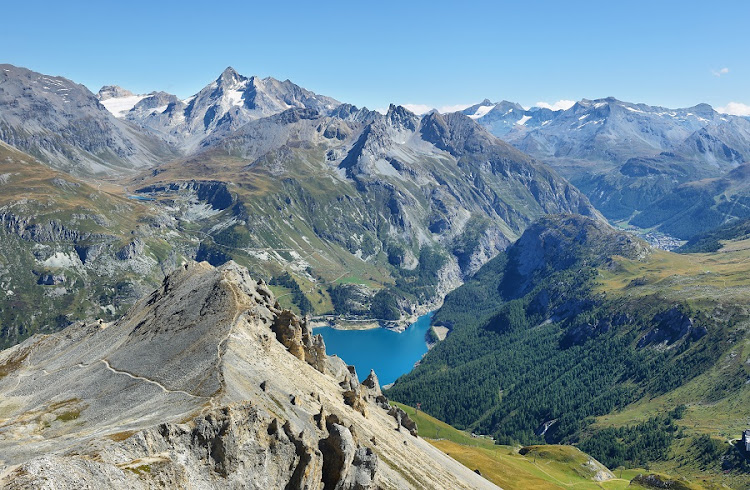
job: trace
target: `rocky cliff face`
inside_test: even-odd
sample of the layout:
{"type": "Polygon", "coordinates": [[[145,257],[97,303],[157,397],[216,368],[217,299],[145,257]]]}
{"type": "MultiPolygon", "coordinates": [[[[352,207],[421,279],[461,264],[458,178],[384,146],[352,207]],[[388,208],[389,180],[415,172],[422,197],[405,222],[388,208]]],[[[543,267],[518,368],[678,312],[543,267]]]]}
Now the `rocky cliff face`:
{"type": "Polygon", "coordinates": [[[361,386],[353,369],[337,358],[327,356],[321,339],[289,312],[281,311],[268,287],[251,279],[246,270],[232,263],[218,269],[203,263],[187,265],[165,279],[161,287],[140,301],[125,317],[111,324],[98,322],[77,324],[55,335],[37,336],[0,354],[0,486],[7,488],[151,488],[155,487],[360,489],[375,488],[492,488],[491,484],[415,436],[413,423],[387,404],[372,373],[361,386]]]}
{"type": "Polygon", "coordinates": [[[280,81],[272,78],[244,77],[229,66],[218,78],[189,99],[183,101],[164,93],[151,93],[123,116],[129,120],[158,134],[165,139],[190,151],[195,150],[208,135],[217,138],[238,129],[250,121],[280,113],[291,108],[306,108],[326,113],[341,104],[332,98],[315,94],[296,85],[288,80],[280,81]]]}
{"type": "MultiPolygon", "coordinates": [[[[130,172],[136,169],[154,165],[175,155],[175,151],[162,141],[139,130],[132,124],[117,119],[99,103],[96,96],[83,86],[61,77],[48,76],[11,65],[3,64],[0,68],[0,139],[38,158],[54,167],[79,175],[107,175],[130,172]]],[[[105,94],[117,93],[115,88],[110,87],[105,94]]]]}

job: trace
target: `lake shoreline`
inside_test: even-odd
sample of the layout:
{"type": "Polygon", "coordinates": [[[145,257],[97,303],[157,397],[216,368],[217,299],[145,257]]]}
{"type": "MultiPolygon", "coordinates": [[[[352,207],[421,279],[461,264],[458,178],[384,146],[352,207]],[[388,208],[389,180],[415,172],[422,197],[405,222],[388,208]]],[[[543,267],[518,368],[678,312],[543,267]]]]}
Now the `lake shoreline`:
{"type": "Polygon", "coordinates": [[[324,327],[329,327],[338,330],[350,330],[354,331],[361,330],[369,330],[379,328],[388,328],[383,326],[376,320],[369,319],[365,320],[343,320],[339,319],[335,320],[310,319],[310,324],[313,329],[324,327]]]}
{"type": "Polygon", "coordinates": [[[384,386],[395,382],[398,377],[411,371],[428,350],[428,342],[433,311],[419,317],[408,326],[397,329],[384,326],[376,320],[361,320],[356,322],[344,321],[325,321],[321,318],[310,320],[313,333],[323,335],[328,354],[338,356],[348,364],[355,366],[358,375],[362,378],[373,368],[384,386]]]}
{"type": "Polygon", "coordinates": [[[373,318],[346,318],[342,316],[330,315],[313,316],[309,318],[310,325],[314,328],[330,327],[336,330],[349,330],[353,331],[366,330],[370,330],[380,328],[400,333],[405,331],[411,326],[418,322],[421,317],[434,314],[442,305],[444,299],[440,299],[432,302],[415,304],[410,307],[411,313],[404,316],[397,320],[389,320],[373,318]]]}

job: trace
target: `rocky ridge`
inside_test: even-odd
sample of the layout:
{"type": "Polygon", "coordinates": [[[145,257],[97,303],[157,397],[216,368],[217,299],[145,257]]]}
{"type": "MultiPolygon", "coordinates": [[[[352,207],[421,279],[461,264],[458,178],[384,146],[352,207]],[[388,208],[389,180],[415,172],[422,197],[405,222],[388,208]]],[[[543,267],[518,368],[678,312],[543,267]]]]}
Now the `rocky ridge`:
{"type": "Polygon", "coordinates": [[[209,136],[217,137],[238,129],[250,121],[280,113],[291,108],[306,108],[325,113],[334,109],[341,104],[334,99],[316,94],[296,85],[288,80],[280,81],[273,78],[245,77],[236,72],[232,67],[227,67],[218,78],[193,96],[184,100],[163,92],[155,92],[146,96],[122,117],[159,135],[171,143],[191,152],[204,145],[203,140],[209,136]]]}
{"type": "MultiPolygon", "coordinates": [[[[708,178],[731,177],[728,172],[750,159],[750,123],[746,118],[719,113],[706,103],[692,107],[675,109],[627,102],[608,97],[594,100],[583,99],[565,110],[553,111],[537,108],[526,109],[505,101],[495,104],[486,100],[462,112],[514,146],[555,168],[588,196],[592,203],[608,218],[618,220],[630,218],[636,211],[646,211],[653,215],[649,207],[663,208],[665,204],[657,202],[671,195],[680,185],[708,178]]],[[[650,223],[631,223],[642,228],[651,228],[656,224],[667,223],[663,231],[672,235],[676,228],[668,223],[676,213],[671,209],[666,217],[654,220],[650,223]]],[[[681,238],[700,230],[691,230],[687,234],[683,228],[681,238]]]]}
{"type": "Polygon", "coordinates": [[[174,156],[176,151],[161,140],[138,129],[135,125],[115,118],[87,88],[62,77],[49,76],[3,63],[0,67],[0,139],[54,167],[78,175],[109,175],[126,173],[164,161],[174,156]]]}
{"type": "Polygon", "coordinates": [[[36,336],[0,354],[0,484],[5,488],[40,487],[79,488],[82,483],[91,487],[138,488],[194,486],[205,488],[493,488],[491,484],[412,434],[417,428],[382,396],[374,372],[360,385],[355,371],[336,357],[327,357],[321,337],[313,336],[307,324],[279,308],[269,288],[251,279],[247,271],[232,262],[220,268],[192,263],[166,277],[161,287],[137,303],[123,318],[113,323],[79,323],[55,335],[36,336]]]}

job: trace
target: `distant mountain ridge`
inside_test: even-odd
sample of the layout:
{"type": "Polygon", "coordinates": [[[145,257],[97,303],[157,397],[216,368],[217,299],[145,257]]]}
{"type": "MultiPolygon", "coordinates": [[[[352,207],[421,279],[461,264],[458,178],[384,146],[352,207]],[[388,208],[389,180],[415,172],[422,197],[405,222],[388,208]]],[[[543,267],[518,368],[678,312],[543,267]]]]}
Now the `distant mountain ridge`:
{"type": "Polygon", "coordinates": [[[162,92],[156,92],[145,96],[128,111],[121,114],[124,118],[161,135],[168,141],[189,152],[198,148],[205,137],[225,135],[251,121],[276,114],[291,108],[309,108],[326,114],[341,104],[334,99],[315,94],[287,80],[281,81],[272,78],[244,77],[228,66],[218,78],[193,96],[182,101],[173,95],[162,92]]]}
{"type": "Polygon", "coordinates": [[[626,102],[609,97],[595,100],[582,99],[567,110],[554,111],[537,108],[526,110],[516,104],[505,101],[495,104],[486,100],[463,111],[496,135],[520,149],[554,167],[586,194],[597,208],[609,219],[628,219],[670,193],[680,184],[707,178],[717,178],[750,159],[750,122],[746,118],[719,113],[705,103],[681,110],[626,102]]]}
{"type": "Polygon", "coordinates": [[[160,139],[142,131],[132,124],[114,117],[87,88],[64,78],[48,76],[4,63],[0,68],[0,139],[54,167],[78,175],[97,175],[129,173],[167,160],[175,155],[175,150],[160,139]]]}
{"type": "Polygon", "coordinates": [[[546,108],[534,107],[527,110],[519,104],[504,100],[493,104],[489,99],[485,99],[481,103],[470,106],[461,112],[483,125],[493,134],[499,137],[503,137],[515,130],[522,128],[537,128],[549,123],[560,111],[555,111],[546,108]]]}

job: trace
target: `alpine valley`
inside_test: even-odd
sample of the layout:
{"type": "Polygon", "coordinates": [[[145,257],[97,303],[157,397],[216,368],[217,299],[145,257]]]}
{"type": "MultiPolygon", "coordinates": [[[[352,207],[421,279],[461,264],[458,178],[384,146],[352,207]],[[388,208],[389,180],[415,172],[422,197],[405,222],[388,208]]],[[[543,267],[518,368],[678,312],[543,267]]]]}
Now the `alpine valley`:
{"type": "Polygon", "coordinates": [[[749,488],[750,456],[738,439],[750,425],[750,170],[750,120],[717,112],[705,103],[684,110],[655,107],[613,99],[581,100],[565,111],[487,100],[457,112],[416,114],[397,104],[379,112],[314,93],[287,80],[243,76],[230,67],[186,100],[163,91],[138,94],[112,84],[95,93],[71,80],[0,64],[0,349],[0,473],[2,488],[303,488],[307,489],[496,488],[749,488]],[[431,348],[412,371],[381,391],[376,372],[360,373],[330,352],[312,327],[360,328],[367,324],[400,330],[432,310],[431,348]]]}
{"type": "Polygon", "coordinates": [[[534,219],[549,213],[571,212],[599,218],[587,198],[550,168],[502,142],[463,114],[432,114],[420,118],[401,107],[391,106],[385,115],[316,95],[290,82],[241,76],[229,67],[217,79],[185,102],[162,92],[137,96],[117,87],[105,87],[96,96],[79,84],[4,64],[0,68],[0,138],[8,144],[2,147],[2,282],[7,301],[2,308],[2,345],[12,345],[36,332],[52,332],[69,323],[91,317],[116,318],[186,258],[220,265],[231,259],[250,268],[255,276],[267,279],[286,306],[299,313],[317,315],[333,313],[394,321],[434,308],[446,294],[510,244],[534,219]]]}

